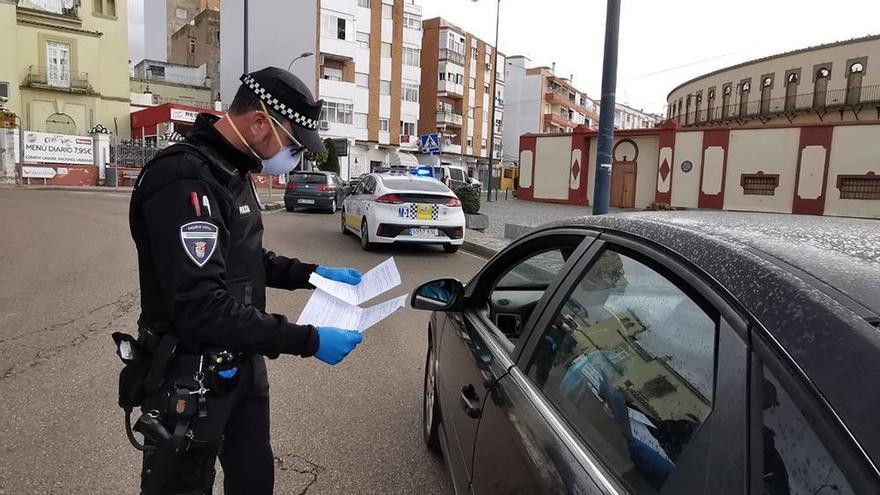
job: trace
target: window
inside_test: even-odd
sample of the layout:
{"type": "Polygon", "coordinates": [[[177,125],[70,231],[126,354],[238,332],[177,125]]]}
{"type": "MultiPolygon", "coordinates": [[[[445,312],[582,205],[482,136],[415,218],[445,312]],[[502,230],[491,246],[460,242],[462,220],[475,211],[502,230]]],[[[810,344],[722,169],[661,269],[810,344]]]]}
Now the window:
{"type": "Polygon", "coordinates": [[[796,103],[797,89],[799,81],[799,73],[790,73],[787,77],[786,81],[785,98],[784,111],[794,111],[796,108],[796,103]]]}
{"type": "Polygon", "coordinates": [[[389,119],[385,118],[380,118],[379,121],[379,131],[384,132],[388,132],[389,130],[389,119]]]}
{"type": "Polygon", "coordinates": [[[469,85],[470,89],[475,89],[476,82],[476,78],[474,77],[470,77],[469,85]]]}
{"type": "Polygon", "coordinates": [[[856,62],[850,65],[847,77],[846,104],[853,105],[859,104],[861,100],[862,78],[864,71],[864,64],[860,62],[856,62]]]}
{"type": "Polygon", "coordinates": [[[472,47],[471,50],[471,56],[472,60],[476,61],[478,58],[478,50],[476,47],[472,47]]]}
{"type": "Polygon", "coordinates": [[[463,74],[455,74],[455,83],[458,84],[462,84],[463,82],[463,74]]]}
{"type": "Polygon", "coordinates": [[[402,86],[403,94],[403,100],[411,102],[419,102],[419,84],[413,83],[404,82],[402,86]]]}
{"type": "Polygon", "coordinates": [[[371,8],[371,0],[358,0],[358,4],[360,7],[367,8],[371,8]]]}
{"type": "Polygon", "coordinates": [[[103,0],[94,0],[94,13],[98,14],[102,14],[104,13],[103,4],[103,0]]]}
{"type": "Polygon", "coordinates": [[[824,108],[826,103],[827,89],[828,82],[830,78],[830,69],[826,67],[823,67],[818,69],[815,75],[813,102],[813,109],[820,109],[824,108]]]}
{"type": "Polygon", "coordinates": [[[220,37],[220,32],[218,29],[215,33],[216,37],[216,41],[219,42],[221,38],[220,37]]]}
{"type": "Polygon", "coordinates": [[[880,176],[870,172],[865,175],[840,175],[837,179],[837,188],[840,190],[840,199],[873,200],[880,200],[880,176]]]}
{"type": "Polygon", "coordinates": [[[355,126],[362,128],[367,128],[367,117],[368,117],[366,113],[355,113],[353,122],[355,126]]]}
{"type": "Polygon", "coordinates": [[[356,32],[356,41],[359,47],[365,48],[369,48],[370,44],[370,34],[366,32],[356,32]]]}
{"type": "Polygon", "coordinates": [[[386,95],[386,96],[391,94],[391,85],[390,81],[382,80],[380,82],[380,95],[386,95]]]}
{"type": "Polygon", "coordinates": [[[407,28],[417,30],[421,30],[421,19],[414,14],[404,13],[403,19],[404,27],[407,28]]]}
{"type": "Polygon", "coordinates": [[[760,404],[763,410],[763,424],[761,428],[762,443],[751,451],[752,458],[763,468],[762,480],[765,494],[819,494],[823,493],[850,494],[855,493],[832,456],[824,446],[813,428],[817,421],[807,418],[768,369],[763,367],[761,382],[763,386],[759,388],[755,403],[760,404]]]}
{"type": "Polygon", "coordinates": [[[0,82],[0,97],[10,98],[9,97],[9,83],[7,82],[0,82]]]}
{"type": "Polygon", "coordinates": [[[446,73],[444,72],[440,72],[439,75],[439,80],[441,81],[445,81],[446,79],[446,73]]]}
{"type": "Polygon", "coordinates": [[[489,83],[484,83],[484,92],[485,94],[489,94],[490,90],[490,86],[489,83]]]}
{"type": "Polygon", "coordinates": [[[75,121],[70,115],[62,113],[56,113],[49,116],[46,120],[46,131],[51,133],[68,134],[72,135],[77,133],[77,129],[75,121]]]}
{"type": "Polygon", "coordinates": [[[416,47],[409,46],[403,45],[403,64],[408,66],[419,67],[420,65],[420,49],[416,47]]]}
{"type": "Polygon", "coordinates": [[[393,15],[393,12],[392,5],[387,4],[383,4],[382,7],[382,17],[386,19],[392,19],[393,15]]]}
{"type": "Polygon", "coordinates": [[[770,100],[773,83],[773,77],[767,76],[762,80],[761,89],[761,104],[760,111],[763,115],[770,112],[770,100]]]}
{"type": "Polygon", "coordinates": [[[368,88],[369,84],[369,75],[366,73],[355,73],[355,82],[357,87],[362,88],[368,88]]]}
{"type": "Polygon", "coordinates": [[[467,147],[472,148],[473,146],[473,139],[472,137],[468,137],[466,141],[467,145],[467,147]]]}
{"type": "Polygon", "coordinates": [[[746,81],[746,82],[741,83],[740,87],[739,116],[746,116],[748,113],[748,101],[750,89],[750,82],[746,81]]]}
{"type": "Polygon", "coordinates": [[[70,88],[70,45],[66,43],[47,41],[46,49],[47,51],[47,83],[52,86],[66,88],[70,88]]]}
{"type": "Polygon", "coordinates": [[[321,119],[331,123],[348,124],[353,124],[353,104],[329,101],[325,101],[322,111],[321,119]]]}
{"type": "Polygon", "coordinates": [[[323,79],[335,81],[343,81],[343,70],[339,68],[333,67],[329,67],[325,66],[322,68],[323,72],[323,79]]]}
{"type": "Polygon", "coordinates": [[[117,16],[116,15],[116,1],[114,0],[106,0],[106,7],[104,10],[105,15],[113,17],[117,16]]]}
{"type": "Polygon", "coordinates": [[[186,19],[188,18],[188,14],[186,9],[178,8],[176,8],[175,13],[176,17],[179,19],[186,19]]]}
{"type": "Polygon", "coordinates": [[[342,40],[346,40],[346,21],[342,18],[337,18],[337,38],[342,40]]]}
{"type": "Polygon", "coordinates": [[[382,42],[381,45],[381,57],[391,58],[392,54],[392,46],[391,44],[386,42],[382,42]]]}
{"type": "Polygon", "coordinates": [[[401,127],[401,135],[407,135],[412,136],[416,135],[416,122],[409,122],[401,121],[400,125],[401,127]]]}
{"type": "Polygon", "coordinates": [[[632,493],[658,493],[712,409],[717,320],[670,280],[642,262],[609,249],[596,259],[555,316],[540,340],[526,372],[596,454],[632,493]]]}
{"type": "Polygon", "coordinates": [[[771,196],[775,195],[775,190],[779,185],[779,174],[764,174],[762,171],[755,174],[742,174],[741,179],[741,186],[745,195],[762,195],[771,196]]]}
{"type": "Polygon", "coordinates": [[[189,52],[190,54],[194,54],[196,49],[196,41],[194,38],[190,38],[189,41],[189,52]]]}

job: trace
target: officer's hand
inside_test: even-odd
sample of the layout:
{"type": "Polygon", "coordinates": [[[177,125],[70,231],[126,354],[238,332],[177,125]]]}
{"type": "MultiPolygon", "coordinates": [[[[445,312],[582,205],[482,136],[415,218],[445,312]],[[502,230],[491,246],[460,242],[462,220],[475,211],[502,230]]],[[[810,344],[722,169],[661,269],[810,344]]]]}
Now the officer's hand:
{"type": "Polygon", "coordinates": [[[318,327],[319,343],[318,349],[315,355],[316,358],[330,365],[335,365],[342,361],[362,340],[362,336],[359,332],[346,330],[330,327],[318,327]]]}
{"type": "Polygon", "coordinates": [[[315,271],[318,274],[328,279],[352,285],[358,285],[361,280],[361,274],[358,270],[351,268],[339,268],[319,266],[315,271]]]}

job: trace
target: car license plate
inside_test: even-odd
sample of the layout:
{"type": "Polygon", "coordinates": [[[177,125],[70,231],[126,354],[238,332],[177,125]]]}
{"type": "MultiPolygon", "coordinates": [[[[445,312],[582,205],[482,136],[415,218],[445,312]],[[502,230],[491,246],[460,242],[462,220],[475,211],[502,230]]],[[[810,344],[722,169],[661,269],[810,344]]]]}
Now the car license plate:
{"type": "Polygon", "coordinates": [[[298,199],[297,202],[299,204],[315,204],[315,200],[311,199],[298,199]]]}
{"type": "Polygon", "coordinates": [[[438,234],[438,229],[424,228],[410,228],[410,235],[417,237],[436,237],[438,234]]]}
{"type": "Polygon", "coordinates": [[[432,206],[434,205],[428,204],[417,204],[416,207],[417,216],[417,220],[432,220],[432,206]]]}

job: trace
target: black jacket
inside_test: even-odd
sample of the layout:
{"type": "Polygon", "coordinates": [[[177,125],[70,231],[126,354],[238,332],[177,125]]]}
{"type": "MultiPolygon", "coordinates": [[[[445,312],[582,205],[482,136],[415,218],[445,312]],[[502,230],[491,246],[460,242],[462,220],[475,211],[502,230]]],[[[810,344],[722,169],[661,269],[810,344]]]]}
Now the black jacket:
{"type": "Polygon", "coordinates": [[[286,289],[312,288],[307,279],[317,266],[276,255],[262,248],[263,227],[259,202],[249,172],[259,166],[255,158],[233,147],[214,127],[217,116],[201,114],[186,141],[201,150],[203,154],[184,146],[171,146],[142,170],[130,201],[130,229],[137,249],[141,295],[140,326],[167,324],[183,342],[195,347],[216,346],[230,350],[276,357],[281,353],[312,356],[318,348],[318,337],[314,327],[290,324],[284,316],[265,313],[266,287],[286,289]]]}

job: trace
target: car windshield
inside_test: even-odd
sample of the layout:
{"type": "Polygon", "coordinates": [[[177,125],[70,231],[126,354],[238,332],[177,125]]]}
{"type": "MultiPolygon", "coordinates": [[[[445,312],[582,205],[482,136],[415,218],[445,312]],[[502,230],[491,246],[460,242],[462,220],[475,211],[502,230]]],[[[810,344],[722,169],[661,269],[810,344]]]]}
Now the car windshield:
{"type": "Polygon", "coordinates": [[[401,178],[392,178],[388,179],[383,179],[383,182],[386,187],[393,190],[407,190],[414,191],[437,192],[450,192],[449,188],[438,181],[434,180],[425,180],[401,178]]]}
{"type": "Polygon", "coordinates": [[[300,184],[325,184],[327,181],[326,176],[322,174],[306,173],[298,173],[293,176],[293,182],[300,184]]]}

